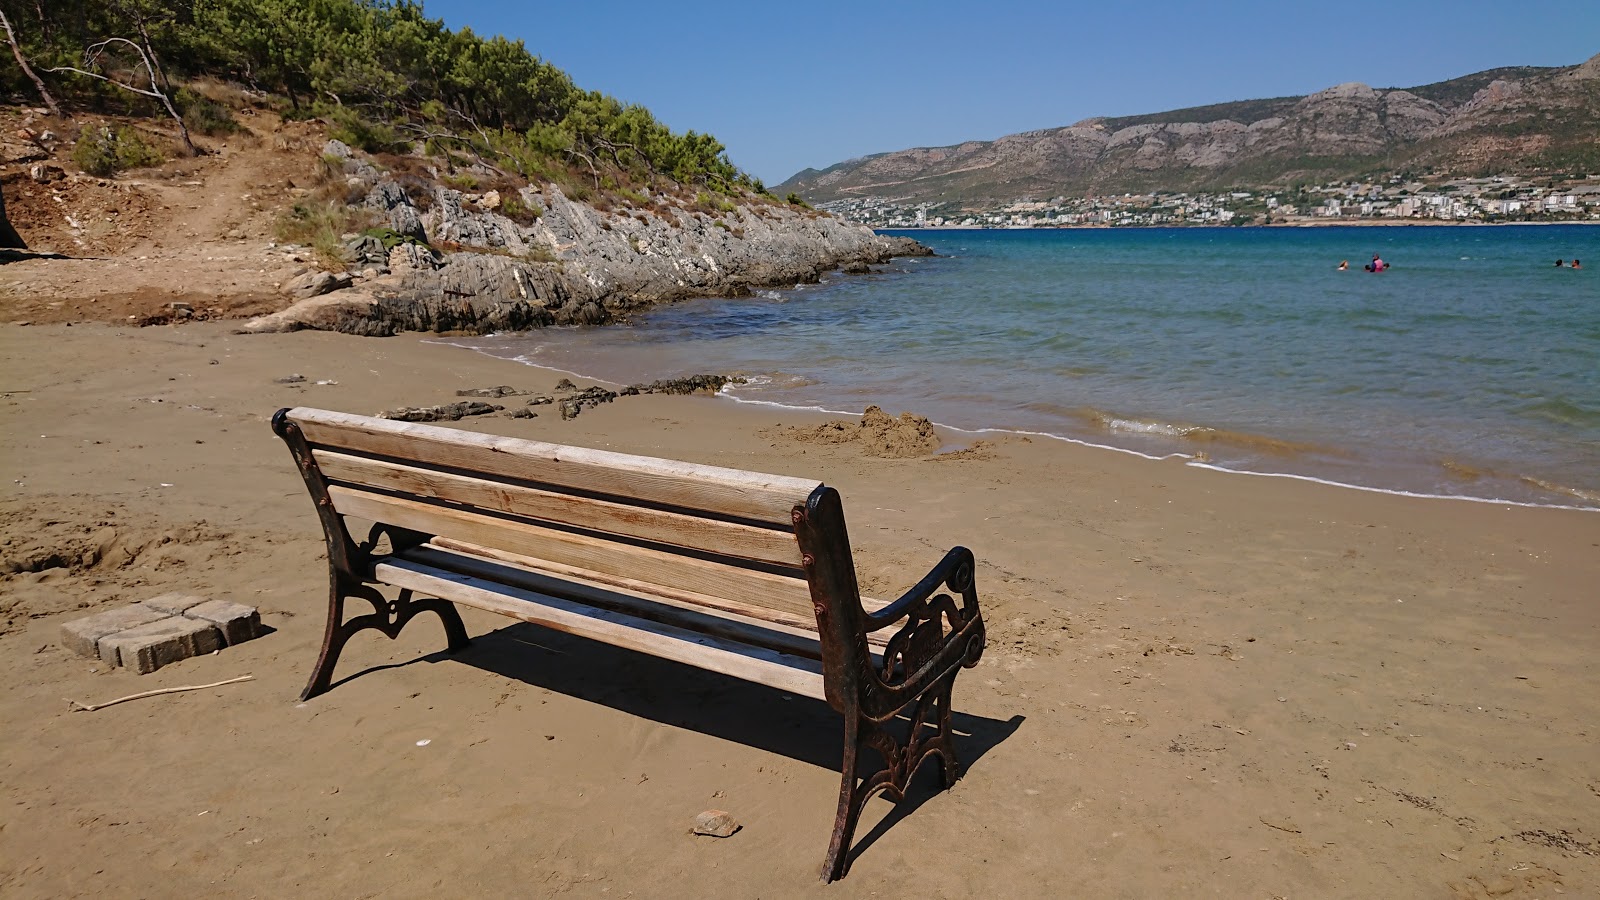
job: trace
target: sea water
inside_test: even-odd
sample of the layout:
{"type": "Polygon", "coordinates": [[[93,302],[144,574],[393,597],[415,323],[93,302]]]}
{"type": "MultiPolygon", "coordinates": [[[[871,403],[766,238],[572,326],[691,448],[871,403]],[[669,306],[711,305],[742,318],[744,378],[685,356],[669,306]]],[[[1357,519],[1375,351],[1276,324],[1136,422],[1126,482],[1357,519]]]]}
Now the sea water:
{"type": "Polygon", "coordinates": [[[978,441],[994,430],[1046,435],[1243,472],[1296,476],[1389,491],[1600,509],[1600,226],[1209,228],[904,232],[931,247],[938,257],[897,259],[867,275],[828,274],[822,282],[745,297],[698,300],[656,309],[627,327],[550,330],[457,341],[487,353],[621,383],[701,373],[741,373],[750,381],[724,391],[733,400],[859,414],[867,404],[918,413],[978,441]],[[1393,266],[1380,275],[1362,271],[1375,253],[1393,266]],[[1581,271],[1553,265],[1575,257],[1591,261],[1581,271]]]}

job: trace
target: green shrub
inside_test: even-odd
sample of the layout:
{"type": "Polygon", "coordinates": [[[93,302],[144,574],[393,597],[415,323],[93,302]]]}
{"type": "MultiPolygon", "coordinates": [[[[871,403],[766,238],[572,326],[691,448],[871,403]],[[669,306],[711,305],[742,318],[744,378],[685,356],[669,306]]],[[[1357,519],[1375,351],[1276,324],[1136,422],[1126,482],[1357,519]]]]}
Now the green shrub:
{"type": "Polygon", "coordinates": [[[785,199],[788,204],[802,207],[808,209],[812,207],[795,192],[789,192],[785,199]]]}
{"type": "Polygon", "coordinates": [[[279,114],[283,122],[293,122],[308,121],[318,118],[317,108],[309,104],[297,106],[288,106],[280,104],[279,114]]]}
{"type": "Polygon", "coordinates": [[[714,212],[721,213],[733,212],[736,208],[735,204],[730,201],[710,192],[702,191],[696,193],[695,206],[714,212]]]}
{"type": "Polygon", "coordinates": [[[579,180],[574,180],[563,186],[567,195],[570,199],[580,202],[586,202],[594,196],[594,191],[589,183],[579,180]]]}
{"type": "Polygon", "coordinates": [[[374,227],[362,230],[361,235],[377,238],[381,243],[385,251],[391,251],[397,246],[404,244],[413,244],[425,248],[429,246],[426,242],[412,235],[404,234],[387,227],[374,227]]]}
{"type": "Polygon", "coordinates": [[[321,165],[317,172],[318,180],[324,183],[344,179],[344,158],[336,154],[326,153],[320,157],[321,165]]]}
{"type": "Polygon", "coordinates": [[[146,142],[132,127],[122,126],[114,131],[107,126],[83,129],[74,148],[72,159],[84,172],[101,177],[109,176],[128,169],[157,165],[166,159],[164,154],[156,147],[146,142]]]}
{"type": "Polygon", "coordinates": [[[226,106],[186,88],[180,88],[175,98],[185,125],[191,132],[212,136],[223,136],[239,132],[242,128],[226,106]]]}
{"type": "Polygon", "coordinates": [[[530,226],[540,218],[545,212],[543,208],[537,204],[524,203],[520,195],[514,191],[508,191],[503,197],[500,210],[504,215],[521,225],[530,226]]]}
{"type": "Polygon", "coordinates": [[[372,153],[393,151],[408,143],[392,125],[369,120],[346,107],[339,106],[326,114],[330,124],[328,135],[350,146],[372,153]]]}
{"type": "Polygon", "coordinates": [[[309,246],[321,267],[330,271],[343,271],[345,267],[343,237],[345,233],[361,229],[370,221],[371,211],[351,207],[334,200],[298,202],[283,213],[275,224],[275,235],[279,240],[309,246]]]}

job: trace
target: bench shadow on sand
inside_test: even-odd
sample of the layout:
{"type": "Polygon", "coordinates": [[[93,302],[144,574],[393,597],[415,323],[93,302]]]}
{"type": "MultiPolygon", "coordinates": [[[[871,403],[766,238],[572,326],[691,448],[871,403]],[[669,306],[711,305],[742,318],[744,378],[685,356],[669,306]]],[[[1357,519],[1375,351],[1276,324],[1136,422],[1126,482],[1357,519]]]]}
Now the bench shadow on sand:
{"type": "MultiPolygon", "coordinates": [[[[840,715],[820,700],[786,695],[775,689],[525,623],[517,623],[473,637],[470,645],[456,653],[438,652],[404,663],[373,667],[347,675],[332,686],[384,670],[427,662],[464,664],[557,693],[609,707],[631,715],[739,743],[837,772],[842,760],[842,721],[840,715]]],[[[1020,714],[1003,721],[961,711],[962,689],[974,673],[964,672],[957,677],[952,720],[962,771],[969,771],[985,755],[1016,732],[1025,720],[1020,714]]],[[[873,808],[869,805],[851,857],[859,856],[891,828],[940,791],[936,762],[924,762],[902,800],[868,830],[873,808]]],[[[879,763],[876,752],[863,752],[862,769],[879,763]]]]}

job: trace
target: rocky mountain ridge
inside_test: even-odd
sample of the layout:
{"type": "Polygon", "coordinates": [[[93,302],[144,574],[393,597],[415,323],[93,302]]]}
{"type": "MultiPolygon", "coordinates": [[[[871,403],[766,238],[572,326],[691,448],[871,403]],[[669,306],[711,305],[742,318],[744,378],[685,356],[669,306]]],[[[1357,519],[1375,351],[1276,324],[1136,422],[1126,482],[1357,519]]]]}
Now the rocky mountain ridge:
{"type": "Polygon", "coordinates": [[[1072,125],[935,148],[915,148],[859,158],[819,170],[805,169],[775,189],[795,192],[815,203],[869,196],[973,208],[1027,198],[1114,192],[1263,186],[1403,169],[1468,174],[1574,166],[1600,171],[1600,58],[1599,54],[1581,65],[1549,69],[1519,68],[1489,71],[1412,89],[1375,89],[1360,83],[1341,84],[1304,97],[1241,102],[1118,119],[1092,118],[1072,125]]]}

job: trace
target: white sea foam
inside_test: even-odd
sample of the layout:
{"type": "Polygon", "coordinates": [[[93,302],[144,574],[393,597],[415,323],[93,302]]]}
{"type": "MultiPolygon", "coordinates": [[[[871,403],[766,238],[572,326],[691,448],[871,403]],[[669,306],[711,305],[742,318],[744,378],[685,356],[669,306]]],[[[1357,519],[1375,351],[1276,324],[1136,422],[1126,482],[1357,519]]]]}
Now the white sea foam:
{"type": "Polygon", "coordinates": [[[1085,447],[1116,452],[1154,461],[1177,459],[1192,459],[1192,455],[1178,452],[1162,455],[1155,455],[1132,449],[1099,443],[1055,433],[1020,429],[996,428],[991,427],[968,429],[935,422],[939,427],[966,434],[1002,434],[1044,438],[1085,447]]]}
{"type": "Polygon", "coordinates": [[[574,369],[565,368],[534,360],[529,355],[538,352],[540,348],[511,357],[500,357],[481,348],[445,340],[425,340],[424,343],[456,347],[484,354],[493,358],[502,359],[530,367],[584,380],[610,385],[620,385],[624,383],[605,378],[587,374],[574,369]]]}
{"type": "Polygon", "coordinates": [[[724,387],[716,396],[742,404],[782,409],[796,411],[824,413],[834,415],[855,416],[860,414],[852,411],[832,409],[824,407],[783,403],[769,400],[761,400],[741,397],[731,394],[724,387]]]}
{"type": "Polygon", "coordinates": [[[1115,418],[1109,418],[1103,421],[1105,426],[1109,431],[1162,436],[1181,437],[1207,430],[1196,426],[1178,426],[1165,423],[1115,418]]]}
{"type": "Polygon", "coordinates": [[[1600,513],[1597,508],[1480,497],[1466,495],[1426,493],[1353,484],[1291,473],[1261,472],[1232,469],[1191,459],[1186,465],[1229,474],[1297,480],[1366,492],[1430,500],[1455,500],[1496,505],[1530,508],[1553,509],[1600,513]]]}

